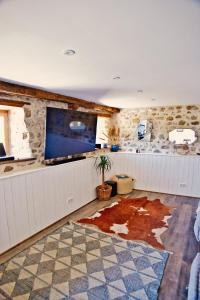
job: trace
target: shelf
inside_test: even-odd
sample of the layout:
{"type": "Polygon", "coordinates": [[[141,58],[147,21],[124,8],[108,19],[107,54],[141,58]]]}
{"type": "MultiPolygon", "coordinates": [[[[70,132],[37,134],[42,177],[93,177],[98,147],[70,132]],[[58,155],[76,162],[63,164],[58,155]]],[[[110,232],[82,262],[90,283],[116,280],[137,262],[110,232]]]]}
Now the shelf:
{"type": "Polygon", "coordinates": [[[23,158],[21,159],[16,159],[12,160],[0,161],[0,165],[7,164],[18,163],[22,162],[33,161],[37,159],[35,158],[23,158]]]}

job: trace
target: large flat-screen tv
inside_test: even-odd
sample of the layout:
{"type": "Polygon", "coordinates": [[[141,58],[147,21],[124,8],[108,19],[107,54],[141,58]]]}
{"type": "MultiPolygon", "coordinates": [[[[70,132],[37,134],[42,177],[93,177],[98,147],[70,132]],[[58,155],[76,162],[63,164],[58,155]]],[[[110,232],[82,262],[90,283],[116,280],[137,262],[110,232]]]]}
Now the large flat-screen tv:
{"type": "Polygon", "coordinates": [[[61,157],[65,157],[77,154],[93,151],[95,150],[96,133],[97,117],[96,115],[84,112],[63,109],[53,108],[47,107],[46,128],[46,136],[45,155],[45,159],[49,159],[61,157]]]}

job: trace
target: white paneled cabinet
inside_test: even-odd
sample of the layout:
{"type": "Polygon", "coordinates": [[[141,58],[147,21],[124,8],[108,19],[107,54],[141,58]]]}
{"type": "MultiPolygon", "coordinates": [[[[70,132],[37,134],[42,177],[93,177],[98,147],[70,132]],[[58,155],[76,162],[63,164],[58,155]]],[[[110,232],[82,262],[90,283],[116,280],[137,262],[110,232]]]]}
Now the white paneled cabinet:
{"type": "MultiPolygon", "coordinates": [[[[98,176],[94,167],[94,159],[92,158],[61,165],[34,170],[0,178],[0,253],[1,253],[67,215],[91,201],[95,198],[95,188],[100,182],[101,178],[98,176]]],[[[111,172],[107,174],[107,178],[115,174],[125,173],[136,179],[135,184],[135,188],[144,190],[197,197],[200,197],[200,156],[185,156],[171,155],[149,154],[115,153],[111,153],[110,156],[113,164],[111,172]]]]}

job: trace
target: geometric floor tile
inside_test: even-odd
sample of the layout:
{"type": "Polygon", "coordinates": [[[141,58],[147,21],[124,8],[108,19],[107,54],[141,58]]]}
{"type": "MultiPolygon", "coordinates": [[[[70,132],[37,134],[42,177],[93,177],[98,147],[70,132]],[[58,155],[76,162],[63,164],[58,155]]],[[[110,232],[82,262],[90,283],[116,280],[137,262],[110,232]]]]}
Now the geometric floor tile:
{"type": "Polygon", "coordinates": [[[124,241],[100,232],[75,223],[71,223],[63,226],[58,229],[52,234],[48,235],[24,251],[20,253],[4,264],[0,266],[0,300],[8,299],[23,300],[33,299],[38,300],[42,299],[95,300],[102,300],[157,299],[157,292],[161,281],[168,256],[167,252],[155,249],[136,242],[124,241]]]}

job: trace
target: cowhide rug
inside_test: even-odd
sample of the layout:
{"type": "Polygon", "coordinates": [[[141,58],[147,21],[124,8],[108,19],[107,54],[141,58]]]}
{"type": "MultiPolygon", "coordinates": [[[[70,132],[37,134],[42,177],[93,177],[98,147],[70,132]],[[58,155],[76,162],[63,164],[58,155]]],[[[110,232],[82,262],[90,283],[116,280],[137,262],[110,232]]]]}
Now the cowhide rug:
{"type": "Polygon", "coordinates": [[[152,246],[160,249],[164,249],[164,246],[160,237],[163,232],[167,230],[168,227],[167,220],[171,217],[172,207],[169,207],[161,203],[159,199],[156,199],[152,201],[148,200],[146,197],[132,199],[130,198],[123,198],[118,202],[114,202],[108,207],[101,210],[97,212],[91,217],[82,219],[78,221],[79,223],[95,225],[102,231],[107,233],[116,234],[122,238],[128,240],[140,240],[146,242],[152,246]]]}

